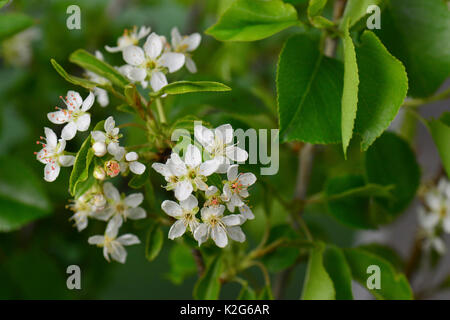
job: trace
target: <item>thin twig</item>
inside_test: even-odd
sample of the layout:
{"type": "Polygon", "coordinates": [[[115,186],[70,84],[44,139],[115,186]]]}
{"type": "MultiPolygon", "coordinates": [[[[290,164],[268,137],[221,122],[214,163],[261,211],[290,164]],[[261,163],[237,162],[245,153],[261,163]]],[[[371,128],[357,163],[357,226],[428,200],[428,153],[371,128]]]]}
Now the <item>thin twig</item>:
{"type": "Polygon", "coordinates": [[[191,252],[194,258],[195,262],[196,263],[199,277],[202,276],[205,270],[205,265],[203,257],[199,249],[192,249],[191,252]]]}

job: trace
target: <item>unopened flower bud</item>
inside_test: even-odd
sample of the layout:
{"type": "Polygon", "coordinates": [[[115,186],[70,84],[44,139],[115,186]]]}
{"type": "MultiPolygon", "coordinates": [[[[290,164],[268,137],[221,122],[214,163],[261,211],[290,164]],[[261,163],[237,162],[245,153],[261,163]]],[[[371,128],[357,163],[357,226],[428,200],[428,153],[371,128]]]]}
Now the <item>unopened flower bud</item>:
{"type": "Polygon", "coordinates": [[[97,157],[101,157],[105,155],[107,151],[106,144],[103,142],[95,142],[92,147],[93,151],[94,149],[94,153],[97,157]]]}
{"type": "Polygon", "coordinates": [[[107,175],[111,177],[113,177],[117,176],[120,172],[120,166],[118,162],[114,160],[110,160],[105,163],[105,170],[107,175]]]}
{"type": "Polygon", "coordinates": [[[94,170],[93,174],[95,178],[95,179],[100,180],[104,180],[106,176],[105,170],[104,169],[100,167],[96,167],[94,170]]]}

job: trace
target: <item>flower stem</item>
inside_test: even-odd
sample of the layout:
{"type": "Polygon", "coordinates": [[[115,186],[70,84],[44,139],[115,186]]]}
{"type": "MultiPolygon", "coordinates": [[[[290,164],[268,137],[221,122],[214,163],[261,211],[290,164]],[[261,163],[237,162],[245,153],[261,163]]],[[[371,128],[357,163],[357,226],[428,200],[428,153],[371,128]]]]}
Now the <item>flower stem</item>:
{"type": "Polygon", "coordinates": [[[162,103],[160,98],[157,98],[156,101],[156,105],[159,118],[161,123],[165,124],[166,123],[167,123],[165,114],[162,103]]]}

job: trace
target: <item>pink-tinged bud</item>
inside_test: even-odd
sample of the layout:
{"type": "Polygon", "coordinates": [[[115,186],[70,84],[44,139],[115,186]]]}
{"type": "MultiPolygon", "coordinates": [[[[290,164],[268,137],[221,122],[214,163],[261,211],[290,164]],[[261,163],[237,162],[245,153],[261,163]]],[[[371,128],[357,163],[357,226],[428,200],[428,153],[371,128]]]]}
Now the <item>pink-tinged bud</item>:
{"type": "Polygon", "coordinates": [[[107,151],[106,144],[103,142],[95,142],[92,147],[93,150],[95,155],[98,157],[101,157],[105,155],[107,151]]]}
{"type": "Polygon", "coordinates": [[[110,160],[105,163],[105,169],[106,173],[109,177],[113,177],[117,176],[120,172],[120,166],[118,162],[114,160],[110,160]]]}
{"type": "Polygon", "coordinates": [[[104,180],[106,176],[105,170],[104,169],[100,167],[96,167],[94,170],[93,174],[95,179],[100,180],[104,180]]]}

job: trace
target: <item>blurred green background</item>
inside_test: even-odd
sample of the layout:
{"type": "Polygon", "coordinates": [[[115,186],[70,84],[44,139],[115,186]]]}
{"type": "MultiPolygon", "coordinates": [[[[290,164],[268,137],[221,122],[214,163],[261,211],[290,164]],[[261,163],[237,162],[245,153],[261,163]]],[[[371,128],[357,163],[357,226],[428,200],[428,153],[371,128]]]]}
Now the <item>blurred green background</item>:
{"type": "MultiPolygon", "coordinates": [[[[0,232],[0,299],[41,299],[192,299],[192,289],[197,277],[193,260],[188,251],[178,253],[177,257],[185,255],[183,261],[176,260],[170,241],[166,240],[161,254],[152,263],[145,259],[145,224],[126,224],[124,232],[135,232],[142,241],[141,245],[127,248],[129,254],[126,265],[106,262],[98,248],[88,245],[87,237],[104,232],[104,223],[91,220],[87,229],[79,234],[68,220],[72,212],[65,208],[69,198],[68,187],[69,168],[62,168],[60,176],[52,184],[43,181],[43,165],[36,160],[32,152],[40,150],[35,142],[43,133],[43,127],[48,126],[59,134],[61,129],[47,121],[47,114],[60,104],[58,98],[70,89],[79,91],[85,97],[87,92],[64,81],[51,66],[49,59],[53,58],[72,74],[81,76],[83,71],[68,61],[68,55],[80,47],[92,52],[100,49],[110,64],[119,66],[123,64],[121,54],[109,54],[104,49],[105,45],[113,46],[125,28],[144,25],[152,27],[152,31],[170,37],[170,29],[176,25],[182,34],[197,32],[202,33],[202,42],[193,57],[198,67],[198,73],[193,75],[183,71],[169,77],[169,81],[195,79],[220,81],[233,87],[232,94],[192,94],[166,99],[169,121],[192,113],[216,126],[228,122],[240,128],[276,128],[275,78],[276,62],[284,40],[295,30],[286,31],[268,39],[252,43],[220,43],[202,32],[217,20],[217,15],[232,1],[228,0],[151,0],[143,1],[69,0],[15,0],[1,10],[0,14],[12,12],[22,12],[32,17],[35,23],[26,33],[2,41],[0,58],[0,224],[2,231],[7,231],[2,216],[20,215],[22,220],[8,232],[0,232]],[[82,289],[70,291],[66,287],[66,267],[73,264],[80,266],[82,275],[82,289]],[[66,8],[74,3],[81,8],[81,30],[68,30],[66,26],[66,8]],[[176,268],[179,263],[189,266],[180,271],[176,268]]],[[[267,177],[287,199],[293,196],[297,162],[295,152],[289,147],[280,151],[280,171],[277,176],[267,177]]],[[[312,228],[322,228],[330,241],[343,246],[351,245],[353,233],[324,214],[321,207],[314,212],[307,212],[306,217],[312,228]]],[[[321,165],[316,167],[310,193],[319,192],[329,171],[339,172],[344,169],[334,161],[341,158],[339,146],[317,150],[321,165]]],[[[131,115],[121,113],[114,108],[120,104],[111,97],[110,105],[103,109],[97,103],[91,110],[94,124],[112,114],[119,124],[133,120],[131,115]]],[[[249,237],[249,246],[255,246],[264,229],[264,208],[260,205],[255,208],[256,220],[247,223],[244,228],[249,237]]],[[[306,264],[300,263],[290,282],[287,298],[298,298],[306,264]]],[[[286,223],[287,213],[277,204],[271,204],[274,218],[273,225],[286,223]]],[[[236,298],[240,289],[239,284],[226,284],[220,298],[236,298]]],[[[132,130],[125,130],[124,145],[139,143],[144,138],[132,130]]],[[[258,185],[252,194],[252,203],[263,203],[264,189],[258,185]]],[[[83,133],[67,145],[67,150],[75,152],[87,134],[83,133]]],[[[346,161],[346,172],[358,172],[357,161],[346,161]]],[[[163,190],[155,188],[157,205],[165,198],[163,190]]],[[[151,172],[154,185],[159,186],[162,182],[151,172]]],[[[305,1],[291,1],[302,7],[305,1]]],[[[278,270],[275,265],[272,269],[275,277],[278,270]]],[[[256,172],[257,168],[248,165],[248,169],[256,172]]],[[[124,182],[122,191],[129,192],[124,182]]],[[[260,280],[256,270],[256,281],[260,280]]]]}

